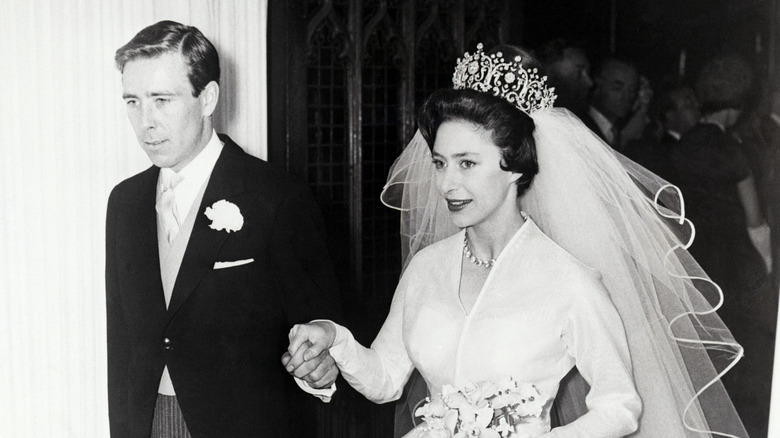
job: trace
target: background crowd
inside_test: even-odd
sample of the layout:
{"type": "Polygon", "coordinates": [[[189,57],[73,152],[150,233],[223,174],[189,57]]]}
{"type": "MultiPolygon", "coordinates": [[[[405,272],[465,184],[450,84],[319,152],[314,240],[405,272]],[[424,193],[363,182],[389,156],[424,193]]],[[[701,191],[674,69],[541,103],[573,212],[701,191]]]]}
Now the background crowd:
{"type": "Polygon", "coordinates": [[[768,411],[777,303],[778,275],[771,267],[778,266],[779,205],[780,121],[780,84],[761,81],[748,61],[737,54],[723,54],[706,61],[698,74],[687,81],[671,78],[652,83],[630,60],[613,57],[593,60],[583,47],[558,38],[542,45],[535,51],[558,95],[557,105],[569,109],[613,148],[680,188],[684,196],[686,216],[695,224],[695,239],[690,251],[704,269],[723,289],[725,301],[718,313],[745,348],[745,359],[723,380],[751,436],[765,436],[768,411]]]}
{"type": "MultiPolygon", "coordinates": [[[[266,28],[267,7],[272,13],[300,2],[178,0],[177,1],[142,0],[64,2],[12,0],[4,2],[0,46],[5,61],[0,78],[11,87],[0,106],[0,130],[5,140],[0,155],[3,214],[0,214],[0,436],[102,437],[108,434],[105,377],[105,312],[103,273],[105,209],[110,188],[119,181],[149,166],[128,125],[121,97],[121,83],[113,63],[114,50],[142,27],[162,19],[173,19],[198,26],[217,44],[225,62],[224,106],[216,113],[220,132],[227,132],[250,153],[279,163],[285,157],[268,152],[277,143],[267,142],[266,128],[279,126],[282,106],[273,104],[267,112],[265,101],[266,71],[281,63],[288,46],[272,39],[274,33],[266,28]]],[[[736,134],[743,141],[736,148],[750,169],[764,220],[772,227],[773,250],[777,245],[778,86],[765,81],[755,68],[749,82],[745,75],[725,84],[725,91],[729,93],[749,83],[738,122],[727,130],[729,144],[736,134]]],[[[625,129],[620,133],[624,141],[632,119],[644,129],[632,146],[622,151],[672,181],[680,181],[658,169],[672,170],[673,152],[683,150],[682,142],[661,127],[679,133],[699,123],[701,110],[709,111],[697,86],[697,75],[682,84],[657,78],[642,67],[633,75],[647,74],[652,95],[645,108],[647,118],[625,117],[617,124],[625,129]]],[[[753,21],[746,32],[749,38],[736,38],[740,26],[713,25],[716,20],[705,20],[706,11],[717,11],[718,6],[729,5],[723,15],[746,18],[748,6],[772,4],[763,0],[688,2],[654,1],[612,2],[624,8],[652,5],[665,13],[657,21],[679,30],[653,33],[645,26],[640,33],[630,13],[614,18],[619,49],[625,52],[633,36],[665,34],[673,48],[687,47],[691,66],[699,38],[709,26],[721,41],[752,43],[756,35],[764,36],[764,54],[774,50],[768,42],[773,31],[764,21],[753,21]]],[[[777,280],[769,293],[765,287],[726,289],[726,306],[738,306],[733,312],[742,322],[730,327],[745,346],[749,356],[732,371],[730,390],[743,416],[762,415],[769,402],[766,376],[749,370],[751,353],[765,353],[759,368],[769,372],[777,280]]],[[[512,6],[523,6],[524,22],[516,14],[506,17],[522,28],[520,43],[569,29],[596,39],[598,34],[606,47],[610,2],[511,1],[512,6]],[[576,9],[588,9],[602,18],[596,21],[576,9]]],[[[563,59],[551,45],[548,57],[536,41],[528,44],[544,57],[549,76],[554,83],[557,62],[581,87],[580,103],[585,110],[592,104],[603,64],[591,45],[579,47],[560,40],[561,51],[579,57],[579,62],[563,59]]],[[[714,246],[741,234],[742,249],[751,254],[726,253],[726,264],[756,257],[752,240],[746,245],[742,224],[732,224],[726,233],[707,232],[701,220],[697,220],[697,244],[703,246],[709,234],[714,246]]],[[[364,423],[384,421],[385,415],[361,414],[358,421],[345,417],[336,426],[324,425],[324,436],[336,436],[327,427],[337,427],[359,432],[349,436],[387,436],[364,433],[364,423]]],[[[713,218],[728,224],[729,211],[710,190],[701,190],[713,200],[717,213],[713,218]]],[[[557,83],[558,104],[573,108],[565,101],[571,97],[560,79],[557,83]]],[[[722,175],[694,154],[693,169],[722,175]]],[[[746,166],[725,180],[732,196],[746,166]]],[[[750,280],[765,286],[767,275],[759,263],[750,280]]],[[[696,202],[694,192],[686,188],[686,205],[693,218],[696,202]]],[[[297,47],[288,51],[299,61],[306,52],[297,47]]],[[[338,8],[354,2],[321,2],[338,8]]],[[[366,198],[377,198],[378,190],[366,190],[366,198]]],[[[267,27],[287,23],[278,16],[267,27]]],[[[745,209],[738,191],[736,209],[745,209]]],[[[301,132],[300,124],[282,134],[301,132]]],[[[647,66],[643,59],[632,59],[635,65],[647,66]]],[[[757,14],[770,23],[773,14],[757,14]]],[[[690,169],[683,174],[693,178],[698,176],[690,169]]],[[[419,6],[446,2],[416,2],[419,6]]],[[[386,26],[375,32],[387,35],[386,26]]],[[[371,19],[353,22],[375,24],[371,19]]],[[[723,165],[735,165],[723,157],[723,165]]],[[[387,167],[381,167],[383,183],[387,167]]],[[[368,15],[367,1],[361,9],[368,15]]]]}

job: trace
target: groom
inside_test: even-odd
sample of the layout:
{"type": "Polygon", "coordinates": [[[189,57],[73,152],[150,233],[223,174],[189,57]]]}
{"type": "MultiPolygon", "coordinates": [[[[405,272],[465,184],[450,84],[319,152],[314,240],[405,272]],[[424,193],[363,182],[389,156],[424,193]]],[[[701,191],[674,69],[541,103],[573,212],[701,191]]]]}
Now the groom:
{"type": "MultiPolygon", "coordinates": [[[[337,314],[335,280],[327,254],[317,209],[306,187],[264,162],[247,154],[227,136],[215,134],[211,119],[219,98],[219,63],[216,49],[196,28],[165,20],[146,28],[116,52],[115,62],[122,73],[123,95],[131,125],[153,166],[115,186],[108,203],[106,238],[106,278],[109,415],[112,438],[189,437],[312,436],[313,413],[305,409],[315,403],[292,384],[278,358],[288,345],[287,332],[293,324],[337,314]]],[[[325,353],[307,379],[314,388],[331,386],[338,372],[331,358],[325,353]]]]}

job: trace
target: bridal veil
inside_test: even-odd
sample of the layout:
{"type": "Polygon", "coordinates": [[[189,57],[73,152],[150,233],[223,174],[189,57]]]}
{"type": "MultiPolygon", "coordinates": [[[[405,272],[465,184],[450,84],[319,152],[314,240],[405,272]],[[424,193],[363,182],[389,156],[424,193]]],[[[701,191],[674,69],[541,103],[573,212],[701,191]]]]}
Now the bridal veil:
{"type": "MultiPolygon", "coordinates": [[[[621,317],[626,330],[636,385],[644,406],[637,437],[721,436],[742,438],[748,436],[720,379],[740,360],[743,351],[716,313],[723,300],[722,290],[710,280],[687,250],[695,236],[695,228],[685,217],[684,197],[677,189],[609,147],[568,110],[557,108],[542,108],[528,111],[535,124],[534,136],[537,152],[539,171],[526,193],[518,200],[520,208],[529,214],[545,234],[585,264],[598,271],[621,317]]],[[[417,251],[458,231],[433,183],[433,168],[429,147],[418,131],[391,168],[381,199],[385,204],[401,211],[401,233],[404,268],[417,251]]],[[[574,389],[559,397],[582,398],[586,389],[574,389]]],[[[582,400],[558,400],[564,406],[582,406],[582,400]]]]}

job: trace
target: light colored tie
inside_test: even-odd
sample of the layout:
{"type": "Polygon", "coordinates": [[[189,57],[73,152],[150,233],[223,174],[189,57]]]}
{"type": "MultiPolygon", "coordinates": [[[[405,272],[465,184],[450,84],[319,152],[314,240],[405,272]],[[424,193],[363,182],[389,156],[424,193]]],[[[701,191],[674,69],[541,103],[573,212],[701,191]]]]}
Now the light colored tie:
{"type": "Polygon", "coordinates": [[[182,181],[183,177],[169,168],[162,168],[160,174],[162,192],[155,207],[159,219],[167,238],[169,244],[174,240],[181,224],[175,201],[175,187],[182,181]]]}

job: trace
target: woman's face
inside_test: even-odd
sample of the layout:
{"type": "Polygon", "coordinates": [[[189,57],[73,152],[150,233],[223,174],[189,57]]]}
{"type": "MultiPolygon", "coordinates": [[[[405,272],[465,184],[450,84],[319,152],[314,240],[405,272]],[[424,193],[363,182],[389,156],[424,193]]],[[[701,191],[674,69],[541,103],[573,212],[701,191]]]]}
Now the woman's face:
{"type": "Polygon", "coordinates": [[[492,141],[490,133],[474,124],[463,121],[447,121],[441,124],[436,135],[433,151],[433,160],[436,170],[435,182],[439,192],[445,200],[455,225],[461,228],[493,223],[500,223],[500,218],[507,214],[516,213],[516,181],[521,175],[501,169],[501,151],[492,141]]]}

